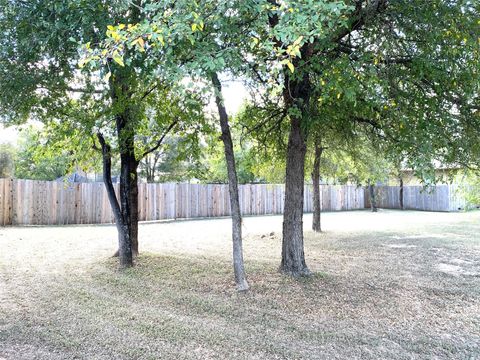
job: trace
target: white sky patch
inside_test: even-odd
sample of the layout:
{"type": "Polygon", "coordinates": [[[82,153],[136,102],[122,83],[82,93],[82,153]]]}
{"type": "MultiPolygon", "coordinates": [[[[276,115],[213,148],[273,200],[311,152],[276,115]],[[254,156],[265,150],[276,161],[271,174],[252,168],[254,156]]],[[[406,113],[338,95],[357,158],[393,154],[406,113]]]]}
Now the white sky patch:
{"type": "Polygon", "coordinates": [[[15,145],[17,141],[18,135],[18,130],[17,128],[12,126],[10,127],[4,127],[6,126],[0,124],[0,144],[9,143],[15,145]]]}
{"type": "Polygon", "coordinates": [[[225,106],[229,114],[232,115],[236,114],[245,100],[249,98],[249,94],[247,90],[241,81],[232,80],[230,81],[225,81],[222,83],[223,87],[222,90],[225,102],[225,106]]]}

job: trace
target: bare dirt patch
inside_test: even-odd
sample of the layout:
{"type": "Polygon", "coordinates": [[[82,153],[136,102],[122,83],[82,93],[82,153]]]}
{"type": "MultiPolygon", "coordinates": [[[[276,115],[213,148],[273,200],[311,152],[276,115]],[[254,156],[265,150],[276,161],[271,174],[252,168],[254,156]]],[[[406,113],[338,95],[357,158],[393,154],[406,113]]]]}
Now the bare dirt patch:
{"type": "Polygon", "coordinates": [[[377,215],[366,211],[323,214],[323,234],[309,232],[311,215],[305,217],[307,262],[314,274],[311,278],[294,280],[279,274],[277,270],[281,248],[281,216],[247,217],[244,222],[245,251],[251,291],[245,295],[234,292],[231,269],[230,219],[223,219],[142,224],[140,228],[141,253],[135,268],[122,272],[117,271],[116,260],[110,257],[117,245],[114,226],[83,226],[7,228],[0,231],[0,358],[13,359],[144,359],[172,358],[183,359],[346,359],[414,359],[418,358],[473,359],[480,357],[480,213],[443,214],[418,212],[380,211],[377,215]]]}

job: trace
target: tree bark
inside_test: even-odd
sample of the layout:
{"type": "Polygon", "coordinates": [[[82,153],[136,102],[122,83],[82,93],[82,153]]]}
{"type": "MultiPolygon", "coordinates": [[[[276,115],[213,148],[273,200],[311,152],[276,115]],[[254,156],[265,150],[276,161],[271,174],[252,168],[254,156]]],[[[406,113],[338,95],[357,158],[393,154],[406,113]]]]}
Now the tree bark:
{"type": "MultiPolygon", "coordinates": [[[[286,108],[296,111],[290,115],[290,130],[287,149],[285,189],[285,199],[283,223],[282,252],[282,258],[280,266],[280,271],[295,277],[311,275],[306,263],[304,254],[303,221],[304,187],[305,173],[304,169],[305,163],[307,133],[306,129],[308,124],[304,121],[308,112],[311,90],[311,84],[307,73],[300,79],[291,79],[288,70],[285,74],[285,84],[283,92],[283,97],[286,108]]],[[[311,46],[303,46],[302,51],[302,59],[308,58],[311,54],[311,46]]]]}
{"type": "Polygon", "coordinates": [[[109,200],[114,216],[118,234],[119,247],[117,252],[120,260],[120,267],[124,268],[133,266],[132,252],[127,218],[124,217],[124,214],[116,196],[111,177],[111,149],[100,132],[97,136],[100,142],[102,150],[103,168],[103,178],[109,200]]]}
{"type": "Polygon", "coordinates": [[[373,212],[377,212],[378,210],[377,206],[376,201],[375,191],[374,184],[373,185],[369,179],[368,184],[369,192],[370,196],[371,210],[373,212]]]}
{"type": "Polygon", "coordinates": [[[228,176],[230,201],[232,216],[232,232],[233,254],[233,261],[234,273],[237,290],[241,291],[245,291],[249,288],[244,267],[242,237],[242,220],[239,201],[238,184],[235,160],[233,144],[226,110],[223,101],[221,84],[216,73],[211,74],[212,83],[215,91],[215,99],[219,115],[221,130],[222,133],[221,138],[223,142],[228,176]]]}
{"type": "Polygon", "coordinates": [[[134,147],[134,133],[129,127],[129,113],[127,111],[116,118],[117,132],[117,136],[120,142],[120,197],[121,209],[125,224],[127,228],[128,237],[123,245],[124,249],[119,248],[119,255],[121,259],[123,250],[126,257],[130,258],[138,254],[138,195],[137,172],[138,163],[135,158],[134,147]]]}
{"type": "Polygon", "coordinates": [[[304,177],[304,167],[306,151],[306,141],[304,133],[301,127],[301,117],[292,117],[287,150],[284,217],[283,222],[282,257],[280,271],[287,274],[297,277],[311,275],[306,263],[304,253],[303,230],[304,177]]]}
{"type": "Polygon", "coordinates": [[[137,257],[139,253],[138,230],[138,176],[137,171],[138,167],[138,163],[134,157],[130,159],[129,169],[130,173],[129,179],[130,183],[129,188],[131,213],[130,216],[131,222],[130,226],[132,247],[132,253],[133,257],[137,257]]]}
{"type": "Polygon", "coordinates": [[[320,165],[323,149],[321,146],[320,139],[317,138],[315,141],[314,157],[314,161],[312,173],[313,193],[313,211],[312,230],[316,232],[321,232],[321,211],[320,188],[320,165]]]}
{"type": "Polygon", "coordinates": [[[399,179],[399,193],[400,209],[403,210],[404,210],[404,185],[403,178],[400,174],[399,179]]]}

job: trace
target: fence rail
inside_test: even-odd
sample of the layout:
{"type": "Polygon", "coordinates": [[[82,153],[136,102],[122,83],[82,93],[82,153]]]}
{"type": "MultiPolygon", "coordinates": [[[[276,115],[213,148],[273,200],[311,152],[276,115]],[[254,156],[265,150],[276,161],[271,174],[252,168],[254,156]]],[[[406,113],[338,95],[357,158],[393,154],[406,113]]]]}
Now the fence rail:
{"type": "MultiPolygon", "coordinates": [[[[0,179],[0,225],[52,225],[110,223],[114,220],[103,183],[80,183],[66,184],[62,182],[53,182],[11,179],[0,179]]],[[[150,184],[140,183],[139,188],[139,220],[153,220],[225,216],[230,215],[228,184],[150,184]]],[[[282,214],[284,205],[284,185],[260,184],[239,185],[241,211],[245,215],[282,214]]],[[[363,209],[365,202],[363,189],[355,186],[333,186],[321,185],[322,210],[329,211],[363,209]]],[[[312,211],[312,186],[306,185],[304,193],[304,210],[308,212],[312,211]]],[[[118,183],[116,189],[118,195],[118,183]]]]}

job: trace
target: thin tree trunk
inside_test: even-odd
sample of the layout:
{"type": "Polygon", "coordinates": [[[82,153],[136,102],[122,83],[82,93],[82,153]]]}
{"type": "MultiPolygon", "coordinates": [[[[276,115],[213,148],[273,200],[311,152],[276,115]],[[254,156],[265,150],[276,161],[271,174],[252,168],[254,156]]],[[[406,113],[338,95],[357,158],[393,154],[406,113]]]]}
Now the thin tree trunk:
{"type": "Polygon", "coordinates": [[[375,191],[374,184],[373,185],[369,179],[368,184],[369,192],[370,196],[371,210],[373,212],[377,212],[378,210],[377,206],[376,201],[375,191]]]}
{"type": "Polygon", "coordinates": [[[103,168],[103,178],[109,200],[114,216],[118,234],[119,246],[118,254],[120,261],[120,266],[123,268],[132,266],[133,264],[131,246],[129,250],[129,242],[130,236],[128,226],[121,208],[118,202],[113,185],[111,177],[111,148],[106,142],[102,135],[99,132],[97,135],[102,148],[103,168]]]}
{"type": "Polygon", "coordinates": [[[316,232],[321,232],[321,211],[320,188],[320,163],[323,150],[320,143],[318,137],[315,141],[314,157],[314,161],[312,173],[313,193],[313,211],[312,230],[316,232]]]}
{"type": "Polygon", "coordinates": [[[213,73],[211,77],[212,82],[215,92],[215,99],[219,115],[222,134],[221,138],[223,142],[229,183],[229,190],[232,218],[233,261],[234,271],[236,286],[239,291],[245,291],[249,288],[245,273],[243,256],[242,239],[242,234],[241,230],[242,220],[240,209],[236,168],[234,152],[230,129],[228,121],[228,116],[223,101],[221,84],[216,73],[213,73]]]}
{"type": "Polygon", "coordinates": [[[151,160],[150,155],[147,155],[141,164],[144,166],[145,170],[147,183],[153,183],[154,181],[154,176],[153,174],[151,160]]]}
{"type": "Polygon", "coordinates": [[[154,154],[148,154],[141,163],[141,165],[145,168],[145,172],[147,183],[155,183],[156,167],[159,159],[159,155],[156,153],[154,154]]]}
{"type": "Polygon", "coordinates": [[[306,143],[304,134],[301,127],[301,118],[297,117],[292,117],[289,137],[287,149],[286,170],[285,200],[283,224],[282,257],[280,268],[281,272],[297,277],[311,275],[305,261],[303,237],[303,214],[304,192],[304,167],[306,151],[306,143]]]}
{"type": "Polygon", "coordinates": [[[139,253],[138,230],[138,174],[137,176],[138,163],[134,156],[130,160],[129,169],[130,167],[130,174],[129,178],[130,184],[130,193],[131,221],[130,227],[132,244],[132,253],[133,257],[137,257],[139,253]]]}
{"type": "Polygon", "coordinates": [[[403,178],[400,174],[399,179],[399,187],[400,185],[399,193],[400,209],[403,210],[404,210],[404,185],[403,178]]]}

